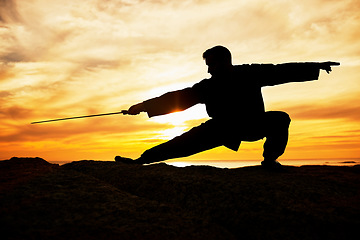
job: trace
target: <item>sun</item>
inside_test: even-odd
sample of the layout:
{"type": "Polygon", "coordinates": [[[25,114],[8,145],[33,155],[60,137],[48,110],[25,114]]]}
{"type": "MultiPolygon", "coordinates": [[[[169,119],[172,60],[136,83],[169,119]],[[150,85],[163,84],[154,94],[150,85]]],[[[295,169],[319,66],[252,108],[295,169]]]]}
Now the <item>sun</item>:
{"type": "MultiPolygon", "coordinates": [[[[168,140],[180,135],[188,130],[196,124],[194,121],[198,122],[202,120],[204,122],[209,118],[205,108],[205,104],[198,104],[183,111],[175,112],[164,115],[156,116],[149,120],[157,123],[168,124],[170,127],[157,132],[158,134],[157,138],[160,139],[168,140]]],[[[187,81],[178,83],[179,82],[154,88],[149,90],[147,94],[149,99],[155,96],[160,96],[164,93],[186,88],[192,85],[187,81]]]]}
{"type": "Polygon", "coordinates": [[[158,138],[163,139],[171,139],[182,134],[183,133],[193,126],[194,122],[193,120],[199,120],[204,119],[205,122],[208,117],[205,108],[203,104],[198,104],[184,111],[172,113],[152,118],[151,121],[159,123],[165,123],[170,125],[173,127],[159,131],[158,130],[159,135],[158,138]]]}

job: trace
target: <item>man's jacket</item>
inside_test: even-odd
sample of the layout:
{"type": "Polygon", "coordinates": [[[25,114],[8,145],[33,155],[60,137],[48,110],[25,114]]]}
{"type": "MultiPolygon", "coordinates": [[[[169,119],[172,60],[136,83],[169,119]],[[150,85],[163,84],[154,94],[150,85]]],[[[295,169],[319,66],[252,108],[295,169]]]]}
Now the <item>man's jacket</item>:
{"type": "Polygon", "coordinates": [[[213,119],[223,122],[247,122],[260,118],[265,111],[261,88],[265,86],[271,86],[291,82],[300,82],[313,80],[317,80],[319,75],[319,63],[286,63],[277,65],[269,64],[264,64],[238,65],[233,67],[233,70],[220,76],[202,80],[191,87],[167,93],[158,97],[150,99],[144,102],[146,112],[151,117],[166,114],[177,111],[181,111],[200,103],[205,104],[208,115],[213,119]]]}

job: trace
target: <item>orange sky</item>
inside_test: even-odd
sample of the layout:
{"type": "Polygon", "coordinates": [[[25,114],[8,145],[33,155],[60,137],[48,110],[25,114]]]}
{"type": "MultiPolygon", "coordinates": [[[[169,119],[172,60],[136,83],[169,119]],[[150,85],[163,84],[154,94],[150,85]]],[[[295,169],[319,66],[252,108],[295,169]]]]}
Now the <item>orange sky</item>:
{"type": "MultiPolygon", "coordinates": [[[[321,72],[319,81],[288,84],[265,88],[263,92],[267,110],[280,110],[288,112],[292,119],[289,144],[283,159],[319,158],[360,158],[360,6],[358,1],[312,0],[297,1],[269,0],[186,0],[182,1],[150,0],[81,0],[77,1],[51,0],[0,0],[0,159],[8,159],[14,156],[38,156],[50,161],[91,159],[112,160],[115,155],[138,157],[144,150],[199,124],[207,118],[204,108],[201,104],[182,112],[149,119],[146,114],[135,116],[112,116],[34,125],[29,122],[55,118],[119,111],[136,103],[169,91],[189,86],[209,76],[201,55],[204,50],[218,44],[224,45],[232,51],[234,64],[251,63],[278,63],[298,61],[340,61],[342,66],[334,67],[331,75],[321,72]]],[[[187,159],[261,159],[263,140],[253,143],[243,143],[237,153],[222,147],[193,156],[187,159]]]]}

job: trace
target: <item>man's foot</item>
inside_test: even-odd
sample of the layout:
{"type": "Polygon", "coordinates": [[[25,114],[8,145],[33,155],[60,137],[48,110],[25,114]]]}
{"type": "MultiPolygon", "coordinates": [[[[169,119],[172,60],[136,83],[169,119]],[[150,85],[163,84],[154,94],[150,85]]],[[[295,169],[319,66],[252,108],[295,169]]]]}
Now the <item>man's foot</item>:
{"type": "Polygon", "coordinates": [[[277,162],[279,161],[273,160],[265,160],[261,162],[262,167],[266,169],[271,169],[273,170],[282,169],[282,167],[281,163],[277,162]]]}
{"type": "Polygon", "coordinates": [[[115,159],[115,161],[119,163],[132,164],[140,164],[134,160],[130,158],[120,157],[122,156],[116,156],[115,159]]]}

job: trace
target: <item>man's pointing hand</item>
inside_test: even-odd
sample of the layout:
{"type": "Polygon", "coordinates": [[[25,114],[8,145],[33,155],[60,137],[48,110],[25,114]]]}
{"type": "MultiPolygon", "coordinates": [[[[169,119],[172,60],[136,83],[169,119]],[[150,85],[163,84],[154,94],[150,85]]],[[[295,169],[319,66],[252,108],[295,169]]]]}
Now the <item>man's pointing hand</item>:
{"type": "Polygon", "coordinates": [[[339,62],[335,62],[327,61],[329,62],[324,62],[320,63],[320,69],[325,70],[327,70],[325,71],[329,74],[332,71],[331,66],[337,66],[341,64],[339,62]]]}

